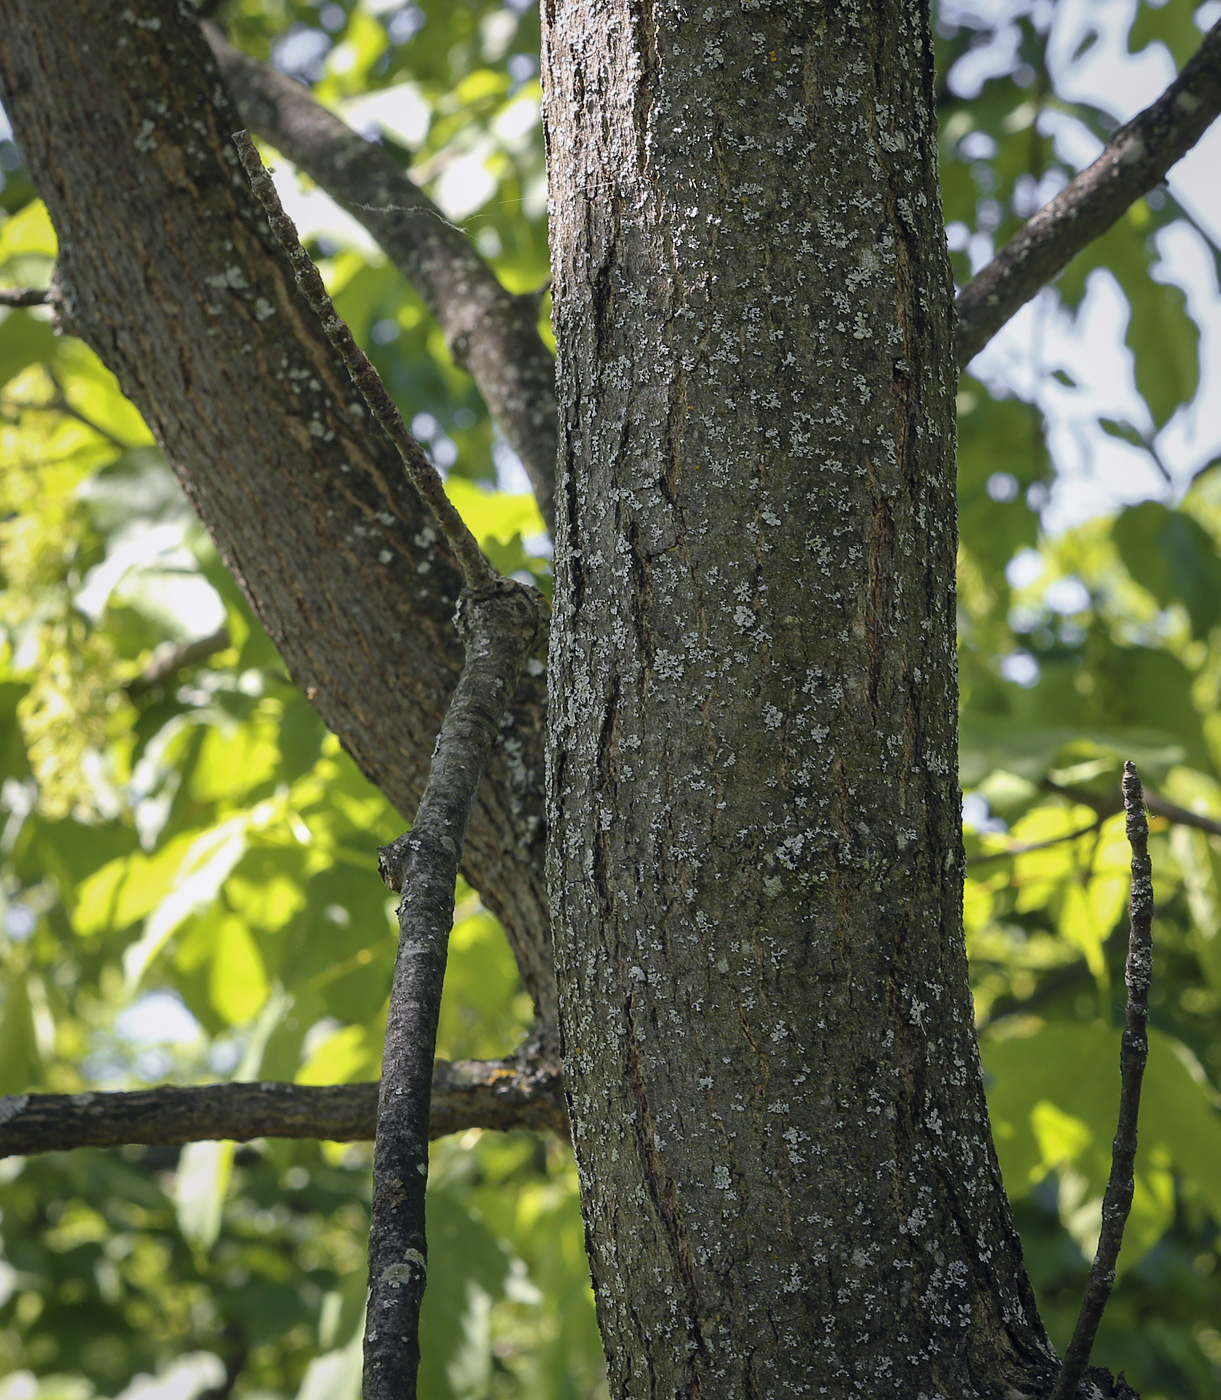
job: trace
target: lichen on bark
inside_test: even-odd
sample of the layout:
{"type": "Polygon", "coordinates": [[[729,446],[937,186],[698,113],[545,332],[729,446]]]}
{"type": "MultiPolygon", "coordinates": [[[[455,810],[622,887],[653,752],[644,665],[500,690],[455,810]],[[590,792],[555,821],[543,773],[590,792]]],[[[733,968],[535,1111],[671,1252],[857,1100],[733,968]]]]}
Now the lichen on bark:
{"type": "Polygon", "coordinates": [[[961,933],[953,587],[955,550],[952,295],[938,198],[927,16],[908,4],[690,6],[677,0],[555,0],[546,7],[545,70],[561,435],[550,765],[551,876],[567,1085],[613,1396],[995,1395],[1051,1365],[990,1144],[961,933]]]}

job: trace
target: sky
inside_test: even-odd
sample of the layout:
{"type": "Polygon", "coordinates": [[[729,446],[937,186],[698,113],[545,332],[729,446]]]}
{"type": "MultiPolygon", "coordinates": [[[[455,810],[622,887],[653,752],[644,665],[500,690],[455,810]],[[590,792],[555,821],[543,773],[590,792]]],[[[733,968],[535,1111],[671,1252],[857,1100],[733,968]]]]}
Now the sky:
{"type": "MultiPolygon", "coordinates": [[[[1145,453],[1104,434],[1094,421],[1099,414],[1149,427],[1134,387],[1131,358],[1123,342],[1127,308],[1115,282],[1105,274],[1094,274],[1083,312],[1075,323],[1055,307],[1055,294],[1047,291],[1022,310],[972,364],[972,371],[988,382],[1003,385],[1037,401],[1047,413],[1059,481],[1043,518],[1045,528],[1054,532],[1125,503],[1167,496],[1167,486],[1145,453]],[[1070,389],[1051,376],[1057,367],[1069,370],[1078,386],[1070,389]]],[[[1126,37],[1136,6],[1135,0],[1063,0],[1054,8],[1049,59],[1056,88],[1065,98],[1092,102],[1124,123],[1156,99],[1175,76],[1175,64],[1164,45],[1154,43],[1137,55],[1126,53],[1126,37]],[[1099,40],[1078,60],[1072,56],[1089,26],[1099,29],[1099,40]]],[[[1201,384],[1193,405],[1177,414],[1157,439],[1158,452],[1181,491],[1196,470],[1221,452],[1221,304],[1212,257],[1198,233],[1182,227],[1162,235],[1163,276],[1186,291],[1193,316],[1201,325],[1201,384]]],[[[1174,197],[1221,246],[1221,123],[1215,123],[1196,147],[1170,171],[1167,183],[1174,197]]],[[[1080,127],[1057,129],[1058,152],[1076,167],[1083,167],[1099,155],[1102,146],[1080,127]]],[[[1221,3],[1210,3],[1196,17],[1210,25],[1221,17],[1221,3]]],[[[1002,4],[970,6],[975,12],[1008,8],[1002,4]]]]}

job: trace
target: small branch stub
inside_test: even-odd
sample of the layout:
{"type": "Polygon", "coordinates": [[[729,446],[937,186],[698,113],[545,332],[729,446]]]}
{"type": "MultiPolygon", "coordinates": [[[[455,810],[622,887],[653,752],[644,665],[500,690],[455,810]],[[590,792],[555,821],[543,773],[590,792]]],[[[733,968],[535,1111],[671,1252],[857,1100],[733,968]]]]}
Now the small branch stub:
{"type": "Polygon", "coordinates": [[[1147,1026],[1149,989],[1152,975],[1152,921],[1154,905],[1148,844],[1148,827],[1141,784],[1135,765],[1125,760],[1122,783],[1127,836],[1131,851],[1130,935],[1126,972],[1127,1000],[1120,1058],[1121,1078],[1120,1105],[1110,1173],[1103,1200],[1101,1229],[1097,1250],[1084,1291],[1080,1313],[1051,1400],[1072,1400],[1088,1363],[1093,1343],[1115,1280],[1116,1265],[1133,1196],[1140,1094],[1148,1052],[1147,1026]]]}
{"type": "Polygon", "coordinates": [[[13,308],[24,308],[48,304],[53,301],[53,293],[48,289],[24,288],[0,288],[0,307],[13,308]]]}

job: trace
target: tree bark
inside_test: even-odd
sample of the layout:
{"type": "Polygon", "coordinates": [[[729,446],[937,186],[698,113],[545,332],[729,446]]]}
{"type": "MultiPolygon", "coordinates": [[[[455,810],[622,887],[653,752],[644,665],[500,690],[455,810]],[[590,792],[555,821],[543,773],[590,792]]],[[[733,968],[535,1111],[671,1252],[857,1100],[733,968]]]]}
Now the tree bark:
{"type": "MultiPolygon", "coordinates": [[[[370,424],[348,375],[300,295],[241,171],[229,137],[240,125],[190,8],[167,0],[0,0],[0,97],[60,240],[58,283],[67,326],[96,351],[149,424],[197,511],[297,681],[365,773],[408,818],[419,802],[434,738],[460,671],[462,651],[451,624],[461,581],[388,440],[370,424]]],[[[464,872],[504,923],[543,1027],[554,1020],[555,993],[542,874],[542,679],[525,681],[506,736],[480,791],[466,849],[464,872]]],[[[375,877],[375,847],[394,833],[370,832],[370,873],[375,877]]]]}
{"type": "Polygon", "coordinates": [[[545,71],[561,435],[549,794],[550,866],[566,1076],[595,1286],[614,1397],[1002,1396],[1044,1390],[1055,1361],[1036,1311],[990,1140],[961,931],[960,799],[956,779],[954,391],[952,292],[940,215],[927,14],[901,1],[691,7],[674,0],[546,0],[545,71]]]}

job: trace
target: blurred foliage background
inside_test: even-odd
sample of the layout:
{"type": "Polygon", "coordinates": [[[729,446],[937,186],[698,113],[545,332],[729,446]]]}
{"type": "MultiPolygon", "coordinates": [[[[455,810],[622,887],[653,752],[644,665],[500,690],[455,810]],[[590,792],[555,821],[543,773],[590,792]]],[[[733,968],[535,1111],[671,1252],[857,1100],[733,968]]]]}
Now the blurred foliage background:
{"type": "MultiPolygon", "coordinates": [[[[1208,455],[1208,388],[1200,389],[1201,328],[1218,324],[1217,248],[1199,219],[1163,188],[1139,203],[980,357],[960,389],[962,770],[967,846],[966,922],[997,1143],[1043,1311],[1059,1346],[1068,1339],[1096,1234],[1114,1124],[1128,858],[1116,796],[1121,758],[1134,757],[1165,815],[1153,817],[1157,965],[1135,1210],[1094,1360],[1125,1372],[1147,1400],[1221,1397],[1221,1115],[1221,767],[1221,460],[1208,455]],[[1081,497],[1118,463],[1129,486],[1081,497]],[[1102,345],[1112,401],[1096,389],[1102,345]]],[[[399,820],[320,725],[220,564],[138,417],[88,350],[54,335],[42,310],[0,312],[0,782],[0,1092],[65,1092],[246,1077],[344,1083],[376,1078],[394,942],[392,909],[375,871],[375,847],[399,833],[399,820]]],[[[367,1146],[274,1142],[62,1154],[0,1162],[0,1400],[342,1399],[358,1395],[370,1156],[367,1146]]],[[[394,151],[517,292],[547,279],[537,15],[529,0],[233,0],[220,11],[238,45],[312,84],[319,98],[394,151]]],[[[423,1392],[431,1400],[590,1400],[604,1393],[571,1158],[561,1142],[473,1132],[435,1145],[423,1392]]],[[[1221,5],[1113,5],[1107,30],[1078,2],[941,4],[936,9],[945,214],[960,283],[1105,142],[1125,101],[1083,98],[1078,78],[1104,45],[1182,65],[1221,5]]],[[[547,579],[549,549],[519,468],[413,293],[360,232],[288,171],[282,178],[338,302],[500,567],[547,579]]],[[[495,921],[461,889],[439,1046],[446,1057],[507,1054],[524,1034],[529,1009],[495,921]]],[[[55,254],[53,233],[11,141],[0,141],[0,284],[45,285],[55,254]]]]}

